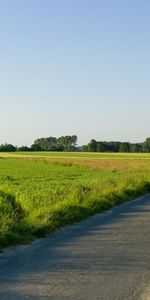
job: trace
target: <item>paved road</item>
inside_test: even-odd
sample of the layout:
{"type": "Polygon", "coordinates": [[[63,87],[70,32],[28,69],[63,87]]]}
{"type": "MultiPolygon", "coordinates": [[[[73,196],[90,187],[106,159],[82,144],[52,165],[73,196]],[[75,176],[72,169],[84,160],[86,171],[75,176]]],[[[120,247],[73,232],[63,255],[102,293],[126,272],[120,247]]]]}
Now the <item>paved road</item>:
{"type": "Polygon", "coordinates": [[[40,239],[32,244],[18,247],[14,250],[8,250],[4,253],[0,255],[0,300],[11,299],[71,299],[78,300],[83,299],[96,300],[94,299],[107,300],[128,299],[135,300],[142,299],[146,300],[150,299],[150,196],[146,196],[115,208],[107,213],[92,217],[73,226],[68,227],[47,238],[40,239]]]}

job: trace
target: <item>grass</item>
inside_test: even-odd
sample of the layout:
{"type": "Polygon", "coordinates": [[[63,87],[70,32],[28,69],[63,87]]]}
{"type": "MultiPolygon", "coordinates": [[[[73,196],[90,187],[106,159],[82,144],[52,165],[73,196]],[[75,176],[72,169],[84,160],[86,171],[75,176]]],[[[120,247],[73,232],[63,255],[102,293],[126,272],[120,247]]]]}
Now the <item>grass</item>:
{"type": "Polygon", "coordinates": [[[83,159],[81,158],[90,159],[103,159],[141,159],[145,158],[146,159],[150,159],[150,153],[105,153],[81,152],[20,152],[4,153],[0,152],[0,157],[36,157],[41,158],[45,157],[50,158],[56,158],[69,159],[67,158],[76,159],[83,159]]]}
{"type": "Polygon", "coordinates": [[[68,160],[64,154],[64,158],[52,157],[39,158],[37,154],[35,158],[30,157],[24,158],[18,154],[18,158],[5,157],[2,153],[3,158],[0,159],[0,247],[2,248],[10,245],[29,241],[46,234],[52,232],[61,227],[73,223],[96,213],[101,212],[150,191],[150,161],[141,155],[141,159],[125,159],[95,158],[91,157],[87,158],[81,156],[75,158],[72,156],[68,160]]]}

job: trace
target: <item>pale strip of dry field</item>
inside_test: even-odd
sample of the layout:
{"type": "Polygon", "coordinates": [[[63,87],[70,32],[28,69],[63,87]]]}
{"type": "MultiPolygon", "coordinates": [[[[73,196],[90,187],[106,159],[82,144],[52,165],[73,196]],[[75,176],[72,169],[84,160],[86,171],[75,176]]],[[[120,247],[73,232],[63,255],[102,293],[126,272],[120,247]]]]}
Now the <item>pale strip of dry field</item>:
{"type": "Polygon", "coordinates": [[[77,164],[88,167],[105,171],[121,171],[126,170],[124,171],[133,170],[150,171],[150,160],[144,159],[141,160],[137,159],[112,159],[95,159],[85,158],[87,159],[81,158],[83,159],[72,158],[68,159],[56,158],[50,159],[52,158],[48,158],[43,160],[47,160],[52,163],[58,163],[60,162],[68,164],[70,163],[77,164]]]}

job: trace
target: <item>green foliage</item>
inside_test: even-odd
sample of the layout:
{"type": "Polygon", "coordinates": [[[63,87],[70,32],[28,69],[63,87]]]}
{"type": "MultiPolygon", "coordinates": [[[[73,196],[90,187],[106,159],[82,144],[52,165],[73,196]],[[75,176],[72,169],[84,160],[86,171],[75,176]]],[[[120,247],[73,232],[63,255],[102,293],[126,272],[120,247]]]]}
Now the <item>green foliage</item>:
{"type": "Polygon", "coordinates": [[[18,152],[22,152],[31,151],[31,148],[30,148],[26,146],[20,146],[22,147],[18,147],[17,150],[18,152]]]}
{"type": "Polygon", "coordinates": [[[136,153],[143,152],[144,152],[143,149],[143,145],[138,143],[134,144],[130,144],[130,152],[136,153]]]}
{"type": "Polygon", "coordinates": [[[15,152],[17,148],[11,144],[5,144],[3,145],[4,144],[0,145],[0,152],[15,152]]]}
{"type": "Polygon", "coordinates": [[[107,142],[105,141],[103,142],[92,139],[90,143],[81,147],[81,151],[90,152],[129,152],[127,153],[133,152],[137,153],[138,152],[150,152],[150,147],[146,146],[146,145],[141,143],[137,143],[133,144],[134,143],[116,142],[107,142]]]}
{"type": "Polygon", "coordinates": [[[75,150],[75,148],[77,140],[77,136],[75,135],[71,136],[62,136],[58,138],[54,137],[41,138],[37,139],[31,147],[31,150],[36,151],[37,148],[43,151],[71,151],[75,150]]]}
{"type": "Polygon", "coordinates": [[[110,170],[103,171],[85,167],[64,161],[64,163],[57,162],[51,163],[47,161],[14,159],[3,159],[0,159],[0,246],[3,247],[13,244],[30,240],[38,236],[42,236],[49,232],[52,232],[64,225],[71,224],[98,212],[101,212],[114,206],[140,195],[150,191],[150,172],[145,170],[141,171],[127,171],[123,170],[118,172],[114,172],[110,170]]]}
{"type": "Polygon", "coordinates": [[[148,137],[145,141],[143,145],[143,151],[146,152],[150,152],[150,137],[148,137]]]}
{"type": "Polygon", "coordinates": [[[42,150],[41,146],[35,143],[33,145],[32,143],[30,150],[33,151],[42,151],[42,150]]]}
{"type": "Polygon", "coordinates": [[[36,151],[69,152],[112,152],[135,153],[150,152],[150,138],[147,138],[145,142],[143,143],[133,143],[110,141],[111,142],[103,141],[97,141],[93,139],[86,145],[80,146],[82,147],[77,147],[77,138],[76,134],[71,136],[67,135],[66,136],[62,136],[57,138],[55,137],[38,138],[31,146],[30,148],[26,146],[18,147],[18,148],[10,144],[0,145],[0,152],[16,152],[14,151],[27,152],[32,151],[32,152],[36,151]]]}
{"type": "Polygon", "coordinates": [[[88,151],[91,152],[96,152],[97,150],[97,143],[95,139],[92,139],[90,143],[88,145],[88,151]]]}
{"type": "Polygon", "coordinates": [[[121,143],[120,145],[119,152],[130,152],[130,144],[128,143],[121,143]]]}

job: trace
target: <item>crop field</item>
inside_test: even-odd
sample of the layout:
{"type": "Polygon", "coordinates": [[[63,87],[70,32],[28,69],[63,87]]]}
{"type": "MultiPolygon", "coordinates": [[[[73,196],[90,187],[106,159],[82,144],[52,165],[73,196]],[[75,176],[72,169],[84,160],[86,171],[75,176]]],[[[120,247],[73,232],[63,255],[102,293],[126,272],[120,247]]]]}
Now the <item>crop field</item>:
{"type": "Polygon", "coordinates": [[[101,158],[106,159],[110,158],[111,159],[150,159],[150,153],[112,153],[86,152],[14,152],[4,153],[0,152],[0,157],[36,157],[40,158],[44,157],[53,158],[63,158],[61,159],[70,158],[80,158],[78,159],[84,158],[88,158],[88,159],[92,158],[97,159],[101,158]]]}
{"type": "Polygon", "coordinates": [[[73,223],[96,213],[104,211],[140,195],[150,192],[150,154],[111,154],[77,153],[14,153],[10,154],[4,153],[0,153],[0,247],[2,248],[14,244],[26,242],[38,237],[54,231],[63,226],[73,223]]]}

